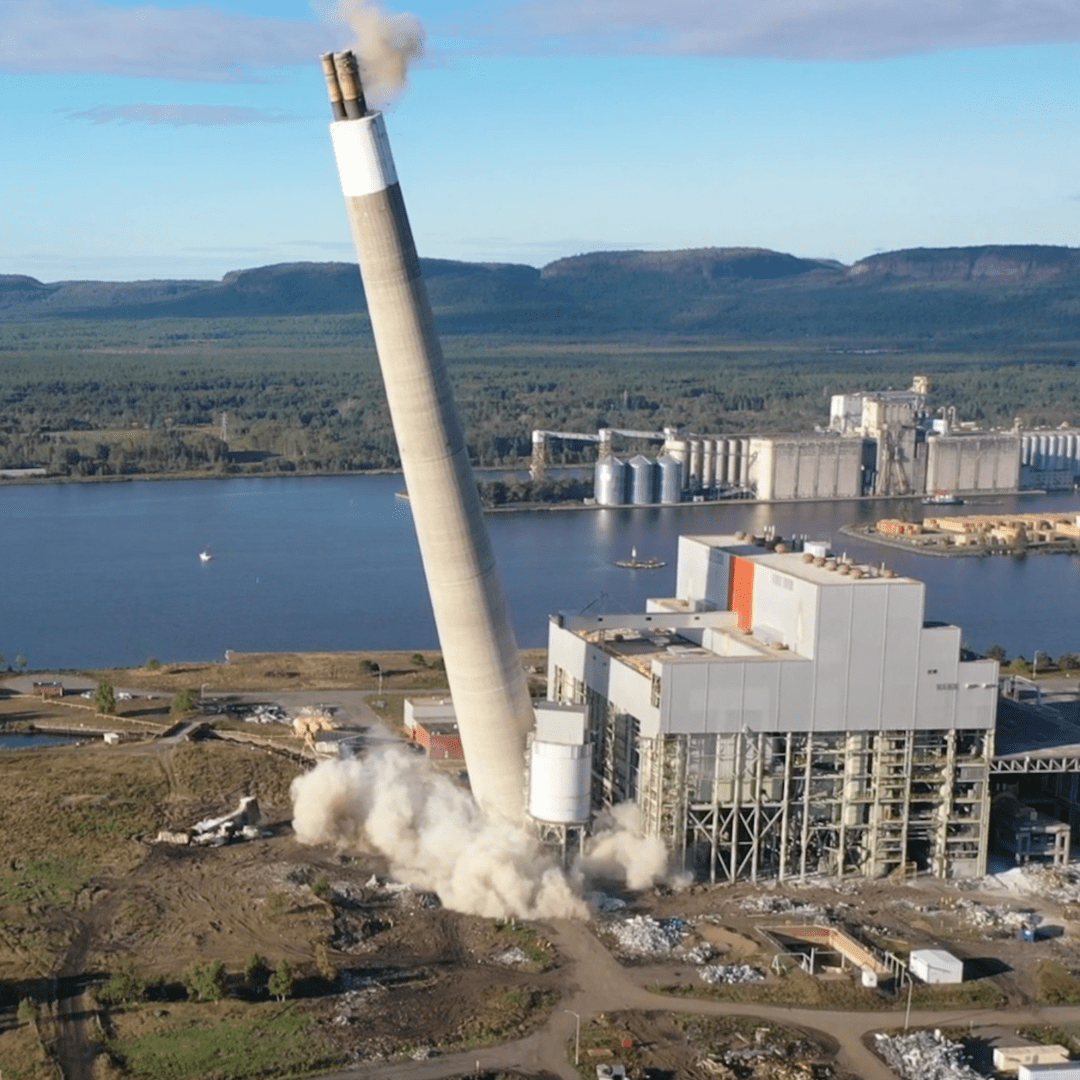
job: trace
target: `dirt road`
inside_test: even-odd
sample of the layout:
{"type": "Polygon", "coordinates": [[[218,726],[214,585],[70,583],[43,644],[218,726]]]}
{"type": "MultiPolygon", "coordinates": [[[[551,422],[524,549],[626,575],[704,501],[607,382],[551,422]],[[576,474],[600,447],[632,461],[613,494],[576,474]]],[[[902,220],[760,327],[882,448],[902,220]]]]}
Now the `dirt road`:
{"type": "MultiPolygon", "coordinates": [[[[480,1070],[509,1070],[540,1076],[578,1080],[578,1073],[566,1055],[574,1037],[577,1014],[583,1022],[599,1013],[626,1010],[655,1011],[721,1016],[746,1016],[823,1033],[838,1042],[837,1067],[860,1080],[896,1080],[895,1074],[866,1046],[866,1037],[873,1032],[904,1027],[905,1011],[877,1012],[836,1012],[663,996],[648,991],[635,980],[642,975],[619,964],[584,923],[558,922],[547,925],[547,932],[568,965],[570,991],[545,1026],[528,1038],[489,1048],[389,1066],[382,1064],[321,1075],[317,1080],[439,1080],[480,1070]]],[[[913,1011],[910,1018],[912,1027],[964,1026],[970,1023],[1015,1028],[1023,1025],[1075,1023],[1078,1013],[1074,1006],[996,1010],[968,1009],[913,1011]]]]}

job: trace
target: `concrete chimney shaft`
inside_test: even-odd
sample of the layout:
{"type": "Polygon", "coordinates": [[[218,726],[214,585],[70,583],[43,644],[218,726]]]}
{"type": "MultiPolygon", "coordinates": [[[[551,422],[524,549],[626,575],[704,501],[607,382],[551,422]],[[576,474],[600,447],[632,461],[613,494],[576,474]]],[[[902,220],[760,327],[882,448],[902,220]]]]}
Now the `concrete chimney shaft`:
{"type": "Polygon", "coordinates": [[[484,810],[516,822],[524,816],[524,762],[526,735],[535,723],[527,685],[484,521],[481,506],[381,114],[332,122],[330,130],[350,222],[430,596],[474,796],[484,810]]]}

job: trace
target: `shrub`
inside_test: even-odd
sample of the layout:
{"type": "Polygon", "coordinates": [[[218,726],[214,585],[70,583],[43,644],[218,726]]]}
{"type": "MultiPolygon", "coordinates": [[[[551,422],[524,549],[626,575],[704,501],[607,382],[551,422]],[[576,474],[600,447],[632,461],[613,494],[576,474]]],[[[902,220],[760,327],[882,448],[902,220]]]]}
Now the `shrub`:
{"type": "Polygon", "coordinates": [[[195,707],[195,696],[192,690],[184,689],[177,692],[173,698],[170,707],[170,713],[177,715],[184,714],[193,711],[195,707]]]}
{"type": "Polygon", "coordinates": [[[319,875],[309,886],[313,894],[320,899],[328,902],[332,894],[332,889],[329,880],[326,875],[319,875]]]}
{"type": "Polygon", "coordinates": [[[255,951],[247,959],[245,967],[245,981],[250,991],[261,995],[267,988],[267,984],[271,974],[271,970],[267,958],[255,951]]]}
{"type": "Polygon", "coordinates": [[[149,670],[158,670],[161,666],[160,660],[155,656],[149,656],[144,663],[144,667],[149,670]]]}
{"type": "Polygon", "coordinates": [[[20,1023],[28,1023],[37,1024],[40,1014],[40,1008],[36,1000],[25,998],[19,1001],[17,1012],[17,1018],[20,1023]]]}
{"type": "Polygon", "coordinates": [[[128,1005],[138,1003],[146,997],[148,986],[148,980],[138,972],[133,964],[125,964],[115,970],[107,982],[97,989],[96,994],[97,1000],[104,1005],[128,1005]]]}
{"type": "Polygon", "coordinates": [[[226,994],[226,976],[224,963],[220,961],[213,961],[203,965],[195,964],[184,974],[183,981],[189,995],[197,1000],[206,1001],[221,1000],[226,994]]]}
{"type": "Polygon", "coordinates": [[[269,992],[281,1002],[292,995],[294,982],[294,975],[291,967],[286,960],[282,960],[269,979],[268,986],[269,992]]]}
{"type": "Polygon", "coordinates": [[[107,715],[115,714],[115,694],[112,684],[103,680],[97,684],[94,695],[94,702],[97,713],[107,715]]]}
{"type": "Polygon", "coordinates": [[[338,975],[337,969],[330,957],[328,948],[325,942],[320,941],[315,944],[314,951],[314,961],[316,970],[319,976],[327,982],[332,983],[336,982],[338,975]]]}

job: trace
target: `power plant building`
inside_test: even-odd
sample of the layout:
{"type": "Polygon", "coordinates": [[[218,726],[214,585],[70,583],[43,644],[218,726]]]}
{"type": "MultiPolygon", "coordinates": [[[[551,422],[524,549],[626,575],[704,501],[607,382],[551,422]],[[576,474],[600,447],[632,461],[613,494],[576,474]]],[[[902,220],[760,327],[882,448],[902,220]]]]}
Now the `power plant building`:
{"type": "Polygon", "coordinates": [[[555,616],[549,627],[549,696],[556,702],[585,705],[593,751],[592,800],[595,809],[629,800],[640,806],[648,833],[659,835],[693,870],[714,880],[790,878],[816,873],[877,876],[914,867],[948,879],[983,875],[989,834],[990,777],[999,667],[993,660],[962,661],[959,627],[925,622],[923,583],[817,554],[770,550],[740,536],[683,536],[679,544],[676,597],[650,600],[641,614],[555,616]]]}

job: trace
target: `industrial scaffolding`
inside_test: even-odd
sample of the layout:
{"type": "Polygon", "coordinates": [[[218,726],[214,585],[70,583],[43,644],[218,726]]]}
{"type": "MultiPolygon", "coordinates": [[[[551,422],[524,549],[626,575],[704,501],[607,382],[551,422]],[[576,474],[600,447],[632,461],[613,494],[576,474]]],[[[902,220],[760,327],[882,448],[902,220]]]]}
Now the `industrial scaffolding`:
{"type": "Polygon", "coordinates": [[[992,734],[982,730],[801,732],[766,733],[746,730],[734,734],[670,735],[640,740],[639,802],[648,829],[682,854],[684,864],[718,881],[803,878],[812,873],[874,877],[923,869],[941,878],[975,877],[984,874],[989,826],[989,770],[992,752],[992,734]]]}

